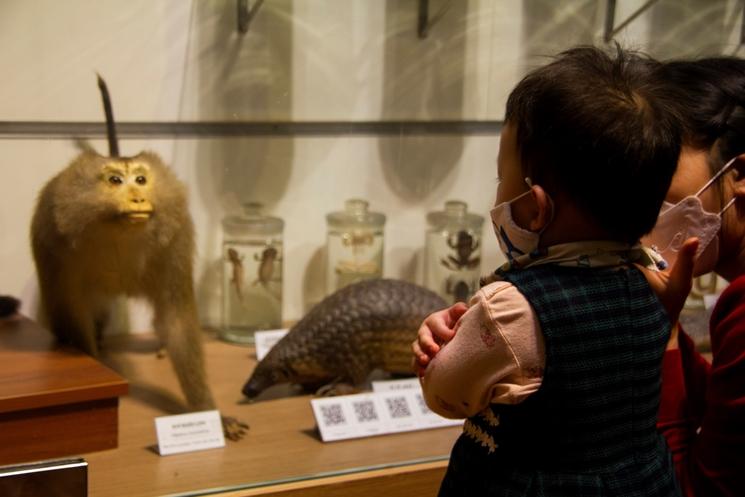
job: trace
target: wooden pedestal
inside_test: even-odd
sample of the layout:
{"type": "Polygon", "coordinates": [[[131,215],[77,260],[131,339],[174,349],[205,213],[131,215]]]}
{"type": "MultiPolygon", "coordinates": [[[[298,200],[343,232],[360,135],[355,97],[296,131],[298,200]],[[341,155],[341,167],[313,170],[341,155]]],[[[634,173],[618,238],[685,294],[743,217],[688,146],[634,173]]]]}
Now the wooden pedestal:
{"type": "Polygon", "coordinates": [[[57,347],[51,334],[26,317],[17,316],[0,321],[0,465],[52,458],[114,448],[118,446],[118,397],[127,393],[127,381],[89,356],[75,350],[57,347]]]}

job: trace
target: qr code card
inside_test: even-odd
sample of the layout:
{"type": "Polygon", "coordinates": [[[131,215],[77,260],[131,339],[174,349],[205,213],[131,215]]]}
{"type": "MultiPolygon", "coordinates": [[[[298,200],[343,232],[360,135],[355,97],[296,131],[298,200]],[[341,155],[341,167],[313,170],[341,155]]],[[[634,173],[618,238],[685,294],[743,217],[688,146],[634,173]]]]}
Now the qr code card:
{"type": "Polygon", "coordinates": [[[386,433],[390,430],[379,399],[371,394],[350,395],[316,399],[310,399],[315,418],[323,441],[329,441],[377,435],[386,433]]]}
{"type": "Polygon", "coordinates": [[[388,423],[391,432],[411,431],[426,428],[426,426],[422,426],[420,416],[417,411],[417,406],[413,403],[414,399],[411,391],[389,391],[387,392],[380,392],[376,394],[383,406],[384,415],[388,418],[388,423]]]}
{"type": "MultiPolygon", "coordinates": [[[[393,418],[392,422],[394,426],[399,427],[396,431],[421,429],[461,425],[464,420],[456,420],[445,418],[435,413],[429,409],[424,398],[418,378],[411,378],[407,379],[378,381],[372,383],[373,390],[377,395],[384,396],[392,393],[405,396],[409,409],[413,413],[411,417],[402,416],[393,418]],[[417,424],[415,427],[407,428],[402,428],[410,426],[412,422],[417,424]]],[[[399,406],[403,405],[402,401],[396,401],[399,406]]],[[[400,414],[401,410],[396,412],[400,414]]]]}
{"type": "Polygon", "coordinates": [[[443,417],[429,409],[424,398],[423,394],[421,390],[410,392],[411,399],[420,424],[421,428],[431,428],[462,425],[464,421],[463,419],[451,419],[443,417]]]}

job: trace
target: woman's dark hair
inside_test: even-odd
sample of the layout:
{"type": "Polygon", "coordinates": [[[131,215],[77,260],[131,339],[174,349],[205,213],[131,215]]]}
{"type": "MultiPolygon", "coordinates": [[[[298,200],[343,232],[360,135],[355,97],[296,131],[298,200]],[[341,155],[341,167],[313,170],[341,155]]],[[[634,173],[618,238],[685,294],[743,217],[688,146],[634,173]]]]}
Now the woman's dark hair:
{"type": "Polygon", "coordinates": [[[506,121],[516,127],[518,148],[524,174],[548,190],[563,191],[615,239],[633,243],[653,228],[677,164],[682,132],[678,107],[661,72],[661,64],[646,57],[617,48],[613,54],[594,47],[578,47],[562,53],[552,62],[530,73],[517,85],[508,98],[506,109],[506,121]]]}
{"type": "Polygon", "coordinates": [[[745,60],[734,57],[715,57],[695,60],[670,61],[663,65],[663,73],[678,94],[685,125],[685,143],[699,149],[713,149],[719,155],[710,163],[714,171],[719,169],[725,162],[745,151],[745,60]]]}

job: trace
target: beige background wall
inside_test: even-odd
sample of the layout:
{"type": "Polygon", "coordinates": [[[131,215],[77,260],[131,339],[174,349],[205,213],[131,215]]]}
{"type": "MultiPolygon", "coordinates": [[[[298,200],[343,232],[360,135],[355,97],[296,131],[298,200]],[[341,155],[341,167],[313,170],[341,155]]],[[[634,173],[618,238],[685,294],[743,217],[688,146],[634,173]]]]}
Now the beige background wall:
{"type": "MultiPolygon", "coordinates": [[[[424,41],[416,37],[417,0],[266,0],[244,36],[237,33],[234,0],[2,0],[0,10],[0,121],[102,121],[95,71],[108,80],[117,121],[241,121],[501,120],[506,96],[522,75],[551,54],[578,43],[602,43],[607,2],[599,0],[430,0],[430,14],[443,13],[424,41]]],[[[498,134],[428,135],[407,133],[380,136],[343,133],[337,136],[189,138],[159,137],[121,140],[121,153],[131,155],[144,148],[157,150],[189,186],[191,213],[196,225],[198,253],[196,283],[204,324],[219,325],[221,218],[244,200],[258,200],[286,221],[283,318],[296,319],[321,297],[326,213],[340,208],[347,197],[362,196],[387,216],[385,275],[422,282],[421,260],[427,212],[441,209],[445,199],[465,199],[473,211],[487,216],[494,197],[498,134]]],[[[35,273],[28,242],[28,229],[37,190],[76,154],[72,138],[0,137],[0,293],[22,296],[26,313],[33,314],[36,296],[35,273]]],[[[743,5],[737,0],[661,0],[615,37],[623,45],[643,49],[659,57],[738,52],[743,5]]],[[[483,273],[490,271],[502,261],[488,221],[484,229],[483,273]]],[[[645,1],[617,1],[616,26],[645,1]]],[[[133,328],[140,331],[148,328],[148,310],[133,304],[133,328]]],[[[92,141],[99,150],[106,151],[103,140],[92,141]]]]}

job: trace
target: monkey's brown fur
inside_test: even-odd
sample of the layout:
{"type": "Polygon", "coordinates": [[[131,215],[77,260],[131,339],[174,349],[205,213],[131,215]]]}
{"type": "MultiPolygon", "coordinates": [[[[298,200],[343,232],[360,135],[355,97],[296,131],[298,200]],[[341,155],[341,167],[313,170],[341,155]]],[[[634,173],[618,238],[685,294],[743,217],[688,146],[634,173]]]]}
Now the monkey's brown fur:
{"type": "MultiPolygon", "coordinates": [[[[195,411],[214,409],[215,405],[206,377],[201,337],[193,287],[194,228],[188,212],[185,187],[155,153],[144,152],[132,157],[105,157],[86,149],[67,167],[49,181],[40,192],[31,227],[31,241],[41,292],[42,308],[52,331],[61,341],[73,344],[90,355],[97,356],[99,342],[113,299],[121,294],[143,297],[151,303],[154,311],[154,329],[165,346],[190,409],[195,411]]],[[[223,418],[226,436],[240,439],[246,426],[232,418],[223,418]]]]}

